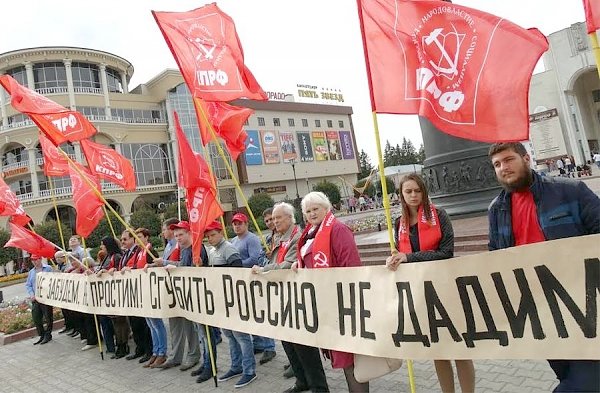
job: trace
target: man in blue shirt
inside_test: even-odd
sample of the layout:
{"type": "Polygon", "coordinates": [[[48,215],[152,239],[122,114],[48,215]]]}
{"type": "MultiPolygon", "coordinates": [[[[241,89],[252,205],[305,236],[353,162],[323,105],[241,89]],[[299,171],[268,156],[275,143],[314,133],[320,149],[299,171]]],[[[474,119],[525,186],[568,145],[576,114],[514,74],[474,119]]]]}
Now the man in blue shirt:
{"type": "Polygon", "coordinates": [[[36,276],[37,272],[51,272],[52,270],[50,266],[42,262],[42,257],[38,255],[32,254],[30,258],[33,264],[33,268],[29,271],[26,283],[26,289],[30,299],[32,302],[32,318],[39,336],[39,340],[32,345],[45,344],[52,340],[53,316],[53,307],[38,302],[35,297],[36,276]],[[44,320],[48,321],[46,327],[44,327],[44,320]]]}
{"type": "MultiPolygon", "coordinates": [[[[234,232],[237,236],[232,239],[231,243],[238,251],[242,259],[243,267],[251,267],[255,265],[259,265],[263,258],[264,254],[261,242],[258,236],[248,230],[248,217],[242,213],[236,213],[232,219],[232,224],[234,232]]],[[[254,354],[263,353],[259,364],[264,364],[270,361],[276,356],[274,339],[253,335],[253,340],[254,354]]]]}

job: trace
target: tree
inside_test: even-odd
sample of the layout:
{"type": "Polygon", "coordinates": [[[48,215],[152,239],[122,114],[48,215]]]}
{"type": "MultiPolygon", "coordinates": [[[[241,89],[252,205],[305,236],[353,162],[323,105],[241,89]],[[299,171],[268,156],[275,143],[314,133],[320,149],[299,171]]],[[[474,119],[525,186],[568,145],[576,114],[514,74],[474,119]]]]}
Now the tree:
{"type": "Polygon", "coordinates": [[[371,171],[373,170],[373,166],[367,153],[363,150],[361,150],[359,154],[359,159],[360,171],[359,178],[362,179],[370,175],[371,171]]]}
{"type": "Polygon", "coordinates": [[[0,228],[0,265],[4,265],[11,260],[16,261],[19,255],[19,253],[17,249],[13,247],[3,248],[10,238],[10,234],[7,230],[0,228]]]}
{"type": "Polygon", "coordinates": [[[157,235],[161,232],[162,224],[160,218],[157,213],[151,210],[147,209],[141,209],[132,213],[130,220],[130,226],[134,229],[141,228],[145,228],[149,230],[151,235],[157,235]]]}
{"type": "Polygon", "coordinates": [[[255,218],[262,217],[263,212],[268,208],[272,208],[275,203],[272,197],[268,193],[264,192],[263,193],[253,194],[248,200],[248,204],[255,218]]]}
{"type": "MultiPolygon", "coordinates": [[[[100,246],[101,239],[107,236],[112,238],[113,234],[110,228],[110,226],[106,217],[104,217],[99,223],[92,233],[87,237],[86,241],[86,245],[89,247],[95,248],[100,246]]],[[[111,223],[115,233],[116,238],[119,239],[122,232],[123,232],[124,228],[120,221],[109,212],[110,216],[111,223]]]]}
{"type": "MultiPolygon", "coordinates": [[[[395,192],[395,185],[393,181],[393,180],[388,177],[385,177],[386,182],[387,192],[389,194],[395,192]]],[[[377,192],[378,196],[384,195],[383,194],[382,189],[382,185],[380,180],[379,180],[375,183],[374,187],[377,192]]]]}
{"type": "Polygon", "coordinates": [[[416,159],[417,159],[417,163],[422,164],[425,160],[426,159],[424,145],[421,143],[416,159]]]}
{"type": "Polygon", "coordinates": [[[417,154],[415,147],[411,140],[403,136],[403,140],[401,148],[402,153],[401,154],[401,160],[400,164],[404,165],[416,163],[418,158],[416,158],[417,154]]]}
{"type": "MultiPolygon", "coordinates": [[[[41,236],[59,246],[62,247],[60,235],[56,221],[52,220],[48,220],[44,222],[34,226],[34,231],[41,236]]],[[[72,231],[61,220],[61,227],[63,236],[65,243],[65,245],[68,249],[68,240],[72,235],[72,231]]]]}
{"type": "Polygon", "coordinates": [[[313,191],[319,191],[324,193],[328,197],[331,204],[339,208],[339,204],[341,200],[340,187],[336,184],[331,182],[324,180],[313,186],[313,191]]]}
{"type": "Polygon", "coordinates": [[[386,144],[384,148],[384,167],[392,166],[395,165],[395,150],[391,145],[389,141],[390,140],[386,140],[386,144]]]}
{"type": "MultiPolygon", "coordinates": [[[[177,204],[175,203],[170,203],[165,209],[163,213],[163,220],[165,220],[169,218],[178,218],[178,213],[177,204]]],[[[188,220],[188,216],[186,204],[184,202],[180,202],[181,210],[181,220],[185,220],[186,221],[188,220]]]]}

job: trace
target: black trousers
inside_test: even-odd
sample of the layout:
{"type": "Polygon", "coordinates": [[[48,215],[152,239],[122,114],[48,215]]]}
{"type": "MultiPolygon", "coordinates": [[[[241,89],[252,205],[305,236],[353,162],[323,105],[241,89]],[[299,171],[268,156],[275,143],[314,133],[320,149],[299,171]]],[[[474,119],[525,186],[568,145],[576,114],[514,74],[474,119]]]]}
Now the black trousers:
{"type": "Polygon", "coordinates": [[[152,354],[152,340],[150,330],[146,322],[145,318],[140,317],[130,316],[129,318],[129,322],[133,336],[134,341],[136,345],[135,353],[140,354],[152,354]]]}
{"type": "Polygon", "coordinates": [[[66,309],[61,309],[64,319],[64,326],[67,330],[74,329],[75,327],[73,317],[73,311],[66,309]]]}
{"type": "Polygon", "coordinates": [[[38,334],[41,338],[46,335],[51,335],[53,327],[53,307],[40,303],[36,301],[33,301],[32,306],[32,318],[38,334]],[[44,326],[44,321],[46,323],[44,326]]]}
{"type": "Polygon", "coordinates": [[[93,314],[81,313],[81,323],[82,327],[81,334],[81,338],[87,340],[87,345],[98,345],[98,336],[95,322],[93,314]]]}
{"type": "Polygon", "coordinates": [[[299,387],[306,387],[313,392],[329,392],[326,376],[323,367],[319,349],[294,343],[282,341],[282,344],[290,363],[296,377],[296,385],[299,387]]]}

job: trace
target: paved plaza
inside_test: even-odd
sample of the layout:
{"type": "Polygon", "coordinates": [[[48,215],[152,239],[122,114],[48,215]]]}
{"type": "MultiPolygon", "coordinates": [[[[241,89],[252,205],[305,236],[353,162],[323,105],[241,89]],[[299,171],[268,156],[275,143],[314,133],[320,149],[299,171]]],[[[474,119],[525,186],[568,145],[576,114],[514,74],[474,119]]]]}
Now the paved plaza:
{"type": "MultiPolygon", "coordinates": [[[[193,391],[220,392],[234,391],[261,392],[281,392],[293,384],[293,379],[285,380],[282,375],[287,358],[279,342],[277,349],[277,357],[265,365],[259,365],[257,356],[257,380],[243,389],[234,389],[235,379],[221,383],[216,389],[212,380],[197,385],[189,370],[183,373],[177,368],[167,370],[145,369],[135,360],[129,361],[124,359],[112,360],[105,355],[105,360],[101,362],[98,350],[82,352],[80,340],[59,335],[55,332],[53,341],[43,346],[32,346],[34,341],[30,339],[0,347],[1,381],[0,392],[48,393],[53,392],[189,392],[193,391]]],[[[536,393],[549,392],[556,384],[553,373],[545,361],[529,361],[500,360],[496,361],[475,361],[477,392],[501,392],[536,393]]],[[[371,392],[410,392],[406,366],[401,369],[371,383],[371,392]]],[[[417,392],[440,392],[432,361],[419,361],[414,363],[417,392]]],[[[331,392],[343,392],[348,390],[341,370],[332,370],[327,364],[326,371],[331,392]]],[[[225,372],[229,363],[227,339],[217,346],[219,354],[218,362],[219,374],[225,372]]]]}

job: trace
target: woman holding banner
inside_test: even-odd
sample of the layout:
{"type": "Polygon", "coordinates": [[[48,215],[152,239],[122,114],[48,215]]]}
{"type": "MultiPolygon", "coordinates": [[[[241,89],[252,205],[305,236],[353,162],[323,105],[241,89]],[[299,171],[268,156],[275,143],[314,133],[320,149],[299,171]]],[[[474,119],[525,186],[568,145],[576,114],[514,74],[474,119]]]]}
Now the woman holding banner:
{"type": "MultiPolygon", "coordinates": [[[[331,203],[326,195],[321,192],[310,192],[303,198],[301,205],[304,216],[308,223],[298,242],[298,260],[292,266],[292,271],[300,268],[358,267],[362,265],[352,231],[348,227],[333,216],[331,203]]],[[[359,383],[354,376],[354,354],[331,350],[323,350],[324,355],[331,360],[333,368],[343,368],[349,392],[369,392],[369,382],[359,383]]]]}
{"type": "MultiPolygon", "coordinates": [[[[402,208],[402,216],[396,220],[394,227],[396,246],[398,253],[387,258],[386,265],[390,270],[395,271],[400,263],[432,261],[452,258],[454,251],[454,235],[451,222],[447,214],[444,210],[437,208],[430,202],[427,189],[424,182],[418,174],[410,174],[402,177],[399,187],[401,191],[400,200],[402,208]]],[[[459,382],[463,392],[473,392],[475,387],[475,372],[472,360],[455,360],[459,382]]],[[[447,360],[434,360],[435,366],[442,392],[454,392],[454,376],[451,361],[447,360]]]]}

